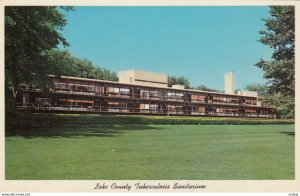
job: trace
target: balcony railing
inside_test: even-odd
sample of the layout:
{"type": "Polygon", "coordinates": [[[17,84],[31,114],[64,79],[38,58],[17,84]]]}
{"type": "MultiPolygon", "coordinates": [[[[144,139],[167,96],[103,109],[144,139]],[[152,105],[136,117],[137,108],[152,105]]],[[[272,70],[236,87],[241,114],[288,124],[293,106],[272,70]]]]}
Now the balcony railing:
{"type": "MultiPolygon", "coordinates": [[[[230,101],[214,99],[214,100],[210,99],[208,100],[201,98],[194,99],[190,98],[175,96],[174,95],[164,96],[159,93],[157,96],[157,94],[153,95],[133,94],[107,92],[106,93],[98,91],[81,90],[77,90],[69,88],[61,88],[55,87],[54,89],[50,90],[53,93],[60,94],[81,95],[91,96],[108,97],[124,98],[145,99],[150,100],[171,101],[181,102],[200,103],[208,103],[215,104],[232,105],[253,106],[257,106],[257,103],[253,102],[247,102],[240,103],[235,100],[236,101],[230,101]]],[[[28,92],[43,92],[43,89],[37,88],[33,86],[24,85],[20,85],[20,90],[28,92]]],[[[265,105],[263,103],[262,107],[269,107],[271,106],[265,105]]]]}
{"type": "MultiPolygon", "coordinates": [[[[106,97],[127,98],[144,99],[151,100],[172,101],[183,102],[202,103],[206,103],[205,99],[194,99],[181,97],[171,96],[146,96],[139,94],[124,94],[108,92],[108,93],[99,92],[91,91],[76,90],[68,89],[54,89],[56,90],[52,90],[52,93],[60,94],[81,95],[93,96],[106,97]]],[[[238,105],[240,104],[236,102],[220,101],[212,100],[208,100],[208,103],[220,104],[233,105],[238,105]]],[[[27,88],[21,88],[21,90],[33,92],[32,91],[38,92],[42,92],[42,89],[35,89],[31,88],[29,91],[27,88]]]]}
{"type": "Polygon", "coordinates": [[[17,103],[16,109],[20,110],[43,111],[59,111],[70,112],[103,113],[126,113],[131,114],[129,113],[140,114],[155,114],[174,115],[207,116],[216,116],[237,117],[242,116],[249,117],[272,118],[276,116],[273,114],[248,113],[244,113],[222,112],[211,112],[213,111],[205,112],[201,112],[193,110],[173,109],[143,109],[137,108],[115,107],[92,106],[81,106],[59,105],[49,105],[29,104],[25,104],[17,103]]]}

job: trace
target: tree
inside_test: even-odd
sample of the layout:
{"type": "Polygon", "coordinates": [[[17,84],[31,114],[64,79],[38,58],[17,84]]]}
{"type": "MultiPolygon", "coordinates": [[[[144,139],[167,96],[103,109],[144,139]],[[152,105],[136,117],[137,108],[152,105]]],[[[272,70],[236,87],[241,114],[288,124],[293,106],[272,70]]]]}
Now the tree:
{"type": "Polygon", "coordinates": [[[99,67],[95,65],[90,61],[87,59],[83,59],[76,57],[72,56],[67,50],[60,50],[55,49],[48,51],[45,56],[45,61],[44,63],[52,67],[58,67],[58,69],[52,74],[57,75],[63,75],[68,76],[81,77],[93,79],[107,80],[114,81],[118,81],[118,77],[117,77],[116,73],[104,68],[99,67]]]}
{"type": "Polygon", "coordinates": [[[282,93],[278,92],[279,93],[266,94],[266,95],[262,97],[262,102],[267,105],[270,105],[276,108],[276,112],[278,117],[281,118],[290,118],[294,117],[294,108],[292,108],[294,105],[294,97],[284,96],[282,93]]]}
{"type": "Polygon", "coordinates": [[[183,76],[178,77],[172,76],[168,76],[168,86],[171,87],[173,85],[177,84],[184,85],[185,88],[188,89],[190,88],[190,84],[188,79],[183,76]]]}
{"type": "Polygon", "coordinates": [[[205,91],[220,92],[219,90],[214,89],[204,86],[206,85],[201,84],[201,85],[194,87],[192,87],[192,89],[205,91]]]}
{"type": "Polygon", "coordinates": [[[278,110],[278,107],[282,107],[278,103],[277,98],[281,98],[284,100],[289,100],[284,106],[286,111],[291,111],[280,114],[279,112],[279,116],[287,118],[294,117],[295,103],[294,104],[295,88],[295,20],[295,6],[270,6],[270,13],[271,17],[264,19],[265,23],[266,29],[259,32],[261,35],[260,42],[274,49],[271,60],[267,61],[262,59],[255,65],[265,71],[264,76],[268,81],[268,93],[270,98],[269,101],[273,106],[275,106],[278,112],[283,111],[282,109],[278,110]]]}
{"type": "Polygon", "coordinates": [[[253,83],[248,85],[247,85],[245,89],[249,91],[253,91],[257,92],[260,97],[261,95],[261,97],[266,95],[267,93],[267,86],[265,84],[253,83]]]}
{"type": "Polygon", "coordinates": [[[168,76],[168,86],[171,87],[173,85],[177,84],[184,85],[185,89],[190,89],[206,91],[219,92],[221,91],[215,89],[209,88],[204,85],[201,84],[201,85],[194,87],[190,86],[190,83],[188,79],[183,76],[178,77],[172,76],[168,76]]]}
{"type": "MultiPolygon", "coordinates": [[[[6,87],[11,89],[14,97],[16,97],[18,90],[19,83],[32,83],[44,86],[50,85],[47,75],[57,71],[57,66],[50,66],[45,63],[46,55],[48,51],[56,47],[60,44],[64,46],[68,46],[66,39],[58,32],[66,25],[67,21],[62,13],[60,12],[58,7],[48,6],[7,6],[5,9],[5,71],[6,87]]],[[[70,7],[63,7],[62,9],[68,10],[73,9],[70,7]]]]}
{"type": "Polygon", "coordinates": [[[251,84],[247,85],[245,89],[250,91],[254,91],[258,92],[258,94],[262,99],[262,103],[266,105],[271,105],[276,108],[278,117],[283,118],[290,117],[294,115],[293,113],[294,111],[290,109],[290,105],[293,105],[294,99],[293,97],[289,97],[283,96],[284,95],[279,92],[277,93],[269,93],[268,95],[268,88],[266,84],[252,83],[254,84],[251,84]]]}
{"type": "Polygon", "coordinates": [[[118,81],[118,78],[116,73],[115,72],[111,72],[111,71],[105,68],[103,68],[102,71],[103,75],[102,78],[98,78],[98,79],[107,80],[114,81],[118,81]]]}

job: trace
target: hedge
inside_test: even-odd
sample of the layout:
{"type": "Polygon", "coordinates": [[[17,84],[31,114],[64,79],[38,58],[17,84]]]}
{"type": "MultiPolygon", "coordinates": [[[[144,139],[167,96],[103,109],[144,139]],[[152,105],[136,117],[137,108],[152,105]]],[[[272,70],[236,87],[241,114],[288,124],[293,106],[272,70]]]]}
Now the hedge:
{"type": "Polygon", "coordinates": [[[271,119],[249,118],[235,118],[213,117],[197,117],[175,116],[146,116],[138,115],[134,116],[128,115],[104,115],[82,114],[40,114],[29,113],[25,114],[21,114],[7,115],[5,120],[6,124],[6,129],[17,128],[44,127],[50,127],[73,126],[99,126],[104,125],[139,124],[149,124],[172,125],[246,125],[279,124],[294,124],[294,119],[271,119]]]}

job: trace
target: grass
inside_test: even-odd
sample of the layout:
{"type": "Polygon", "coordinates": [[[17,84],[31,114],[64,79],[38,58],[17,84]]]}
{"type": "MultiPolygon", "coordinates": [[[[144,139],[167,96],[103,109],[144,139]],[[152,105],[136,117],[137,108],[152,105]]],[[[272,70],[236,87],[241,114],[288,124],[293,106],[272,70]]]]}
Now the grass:
{"type": "Polygon", "coordinates": [[[171,125],[128,124],[110,125],[100,124],[92,126],[86,126],[83,122],[82,126],[32,127],[6,132],[5,145],[5,175],[7,180],[40,180],[65,179],[69,180],[86,179],[102,179],[169,180],[256,180],[295,179],[295,150],[294,125],[171,125]]]}

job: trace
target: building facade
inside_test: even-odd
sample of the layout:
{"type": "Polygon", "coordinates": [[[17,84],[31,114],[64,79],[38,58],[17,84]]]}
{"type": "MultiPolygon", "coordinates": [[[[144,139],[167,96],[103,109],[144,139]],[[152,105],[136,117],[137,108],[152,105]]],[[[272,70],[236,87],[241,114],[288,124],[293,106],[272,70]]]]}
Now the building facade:
{"type": "Polygon", "coordinates": [[[275,118],[274,108],[262,106],[258,97],[253,96],[239,95],[194,90],[171,87],[162,86],[163,81],[165,81],[165,77],[161,75],[156,81],[154,76],[147,82],[148,77],[144,76],[143,79],[137,79],[144,84],[137,84],[132,82],[134,79],[123,82],[116,82],[65,76],[55,77],[57,76],[49,76],[53,82],[53,88],[47,89],[41,89],[31,85],[20,85],[16,106],[18,111],[41,112],[85,113],[135,114],[168,115],[201,116],[217,116],[240,117],[250,117],[275,118]]]}

